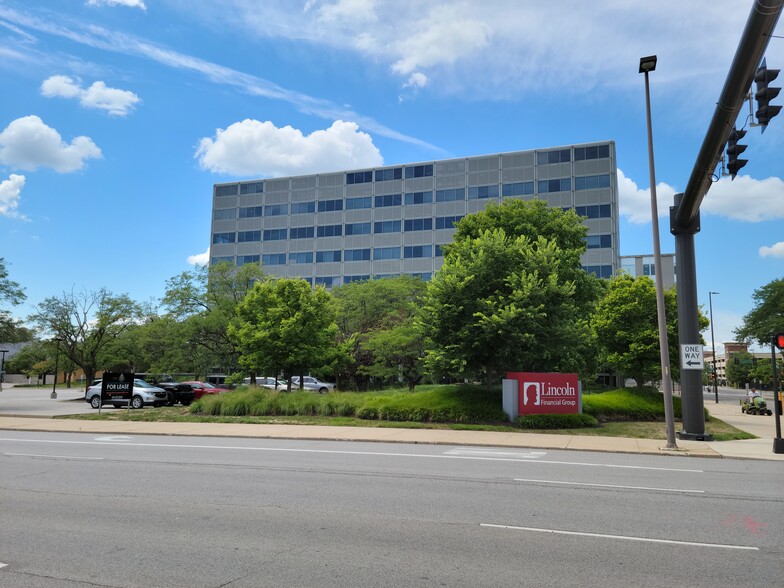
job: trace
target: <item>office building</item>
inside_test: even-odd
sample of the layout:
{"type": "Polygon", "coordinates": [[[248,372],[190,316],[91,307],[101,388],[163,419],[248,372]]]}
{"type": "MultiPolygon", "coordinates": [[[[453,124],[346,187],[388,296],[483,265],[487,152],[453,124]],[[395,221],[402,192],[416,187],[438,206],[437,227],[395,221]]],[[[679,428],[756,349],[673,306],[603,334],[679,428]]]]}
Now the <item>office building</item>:
{"type": "Polygon", "coordinates": [[[455,221],[484,208],[489,201],[499,202],[505,198],[540,199],[553,206],[577,211],[588,226],[587,249],[582,258],[583,268],[603,278],[612,277],[619,268],[617,173],[614,141],[414,163],[300,176],[215,184],[213,194],[210,264],[226,261],[235,264],[262,263],[265,273],[281,277],[298,277],[330,287],[354,281],[404,274],[430,279],[443,262],[442,245],[452,242],[455,221]]]}
{"type": "MultiPolygon", "coordinates": [[[[620,256],[621,270],[633,277],[647,276],[655,281],[655,261],[653,255],[620,256]]],[[[668,289],[675,285],[677,280],[675,260],[675,254],[661,254],[661,259],[662,279],[664,290],[668,289]]]]}

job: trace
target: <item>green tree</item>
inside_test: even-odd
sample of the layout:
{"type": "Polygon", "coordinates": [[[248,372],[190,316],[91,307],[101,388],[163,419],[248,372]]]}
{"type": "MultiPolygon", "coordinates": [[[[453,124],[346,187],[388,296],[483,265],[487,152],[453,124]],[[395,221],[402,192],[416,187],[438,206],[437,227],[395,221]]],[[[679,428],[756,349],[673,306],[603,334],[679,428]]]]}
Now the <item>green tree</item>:
{"type": "Polygon", "coordinates": [[[36,307],[37,311],[29,319],[33,323],[59,343],[60,350],[67,358],[84,371],[87,386],[91,384],[97,370],[103,367],[102,354],[110,343],[119,337],[140,319],[141,307],[126,295],[114,295],[104,288],[96,292],[64,293],[59,297],[49,297],[36,307]]]}
{"type": "Polygon", "coordinates": [[[24,291],[17,282],[11,280],[9,276],[4,258],[0,257],[0,342],[5,342],[9,343],[27,341],[31,340],[33,335],[31,331],[23,326],[21,321],[12,317],[9,310],[4,306],[7,304],[14,306],[21,304],[26,298],[24,291]]]}
{"type": "Polygon", "coordinates": [[[387,329],[373,330],[361,346],[372,356],[373,362],[360,368],[360,373],[381,378],[388,381],[400,378],[407,386],[410,392],[414,392],[415,386],[421,381],[423,368],[422,360],[424,353],[424,341],[419,330],[415,325],[413,317],[409,317],[404,324],[400,324],[387,329]]]}
{"type": "MultiPolygon", "coordinates": [[[[753,367],[749,375],[751,382],[755,382],[764,387],[772,389],[773,384],[772,371],[772,361],[768,358],[756,358],[756,361],[753,361],[753,367]]],[[[776,359],[777,373],[777,383],[780,387],[784,382],[784,362],[778,358],[776,359]]]]}
{"type": "Polygon", "coordinates": [[[293,375],[302,375],[305,370],[321,367],[329,360],[337,331],[334,303],[330,294],[322,287],[312,288],[305,280],[282,278],[255,283],[243,301],[237,305],[237,316],[229,326],[228,333],[240,351],[240,364],[252,373],[276,375],[282,372],[285,379],[289,381],[293,375]]]}
{"type": "MultiPolygon", "coordinates": [[[[727,363],[726,368],[726,378],[728,383],[737,387],[743,387],[748,383],[753,385],[755,379],[754,374],[757,362],[752,354],[747,352],[740,352],[732,354],[727,363]]],[[[768,364],[768,372],[770,372],[769,361],[768,364]]]]}
{"type": "Polygon", "coordinates": [[[744,317],[742,325],[734,331],[740,341],[755,341],[759,344],[768,347],[771,342],[771,334],[784,333],[784,277],[772,281],[759,289],[755,290],[752,296],[756,306],[744,317]]]}
{"type": "MultiPolygon", "coordinates": [[[[333,289],[332,293],[337,305],[338,345],[343,347],[351,359],[345,363],[338,378],[350,380],[359,388],[366,388],[369,376],[387,378],[392,370],[385,367],[388,356],[380,360],[375,351],[391,349],[385,344],[381,345],[380,340],[388,340],[383,337],[374,343],[369,343],[370,339],[395,328],[410,325],[417,311],[419,303],[426,290],[426,283],[418,277],[401,276],[375,280],[350,283],[333,289]]],[[[411,352],[416,351],[412,346],[404,345],[411,352]]],[[[411,358],[406,358],[406,363],[412,363],[411,358]]],[[[390,339],[401,341],[397,336],[390,339]]]]}
{"type": "Polygon", "coordinates": [[[459,223],[454,242],[447,247],[443,266],[429,285],[418,324],[428,339],[427,366],[434,374],[447,373],[464,377],[483,377],[487,383],[496,382],[504,371],[576,371],[585,373],[591,363],[593,338],[588,319],[601,287],[597,278],[581,270],[580,255],[584,250],[586,229],[574,213],[548,208],[543,202],[510,200],[500,205],[489,205],[485,211],[466,217],[459,223]],[[485,229],[495,223],[526,234],[508,234],[504,228],[485,229]]]}

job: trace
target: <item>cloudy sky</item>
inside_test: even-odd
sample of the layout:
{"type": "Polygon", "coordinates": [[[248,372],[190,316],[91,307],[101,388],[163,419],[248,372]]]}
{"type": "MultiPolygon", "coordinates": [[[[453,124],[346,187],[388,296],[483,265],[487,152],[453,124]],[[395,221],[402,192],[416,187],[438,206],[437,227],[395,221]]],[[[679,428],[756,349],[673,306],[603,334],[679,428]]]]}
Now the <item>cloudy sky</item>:
{"type": "MultiPolygon", "coordinates": [[[[11,277],[27,289],[28,303],[16,313],[22,317],[46,297],[65,291],[106,287],[144,301],[161,297],[167,280],[206,258],[210,238],[211,186],[217,182],[319,172],[611,140],[616,141],[621,209],[621,254],[651,253],[652,241],[643,77],[638,73],[639,57],[658,54],[658,68],[651,76],[657,191],[661,217],[667,215],[674,193],[684,190],[750,11],[752,0],[661,0],[657,3],[499,0],[0,0],[0,68],[4,90],[0,94],[0,257],[5,257],[11,277]]],[[[747,127],[748,164],[734,181],[718,178],[702,204],[701,231],[696,238],[699,298],[708,312],[708,292],[712,290],[716,343],[731,340],[742,316],[753,307],[752,291],[784,275],[784,115],[774,119],[764,134],[749,125],[747,105],[737,123],[747,127]]],[[[774,37],[766,55],[771,69],[784,65],[784,41],[774,37]]],[[[675,251],[666,218],[661,219],[663,253],[675,251]]]]}

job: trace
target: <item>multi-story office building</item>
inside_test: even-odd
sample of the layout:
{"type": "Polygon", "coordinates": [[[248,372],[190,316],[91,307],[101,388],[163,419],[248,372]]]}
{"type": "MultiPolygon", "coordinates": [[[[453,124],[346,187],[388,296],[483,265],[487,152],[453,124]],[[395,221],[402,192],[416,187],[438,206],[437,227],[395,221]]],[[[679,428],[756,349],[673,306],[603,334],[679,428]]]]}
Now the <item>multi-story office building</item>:
{"type": "Polygon", "coordinates": [[[262,262],[265,273],[282,277],[300,277],[328,287],[359,280],[403,274],[418,275],[428,280],[443,262],[441,246],[451,242],[455,223],[466,215],[482,210],[488,202],[511,198],[545,200],[550,206],[576,210],[588,226],[587,249],[581,260],[585,269],[601,277],[611,277],[619,268],[617,173],[614,141],[600,143],[443,160],[368,169],[219,184],[214,186],[210,262],[228,261],[237,265],[262,262]]]}
{"type": "MultiPolygon", "coordinates": [[[[648,276],[655,281],[655,260],[653,255],[633,255],[631,256],[620,256],[621,270],[633,277],[648,276]]],[[[677,278],[676,273],[675,254],[661,254],[662,281],[664,289],[668,289],[675,285],[677,278]]]]}

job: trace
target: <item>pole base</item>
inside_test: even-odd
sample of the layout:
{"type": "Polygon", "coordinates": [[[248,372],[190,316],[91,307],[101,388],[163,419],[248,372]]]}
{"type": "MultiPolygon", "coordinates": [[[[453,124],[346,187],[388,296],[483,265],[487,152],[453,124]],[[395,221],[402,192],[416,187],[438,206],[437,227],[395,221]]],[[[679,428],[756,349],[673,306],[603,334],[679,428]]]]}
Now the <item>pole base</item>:
{"type": "Polygon", "coordinates": [[[56,392],[52,392],[50,395],[51,400],[52,399],[56,399],[57,398],[57,394],[56,392]]]}
{"type": "Polygon", "coordinates": [[[784,439],[780,438],[774,438],[773,451],[773,453],[780,454],[784,454],[784,439]]]}
{"type": "Polygon", "coordinates": [[[685,431],[682,431],[677,433],[678,438],[682,440],[705,441],[713,441],[713,437],[707,433],[696,434],[698,433],[689,433],[685,431]]]}

